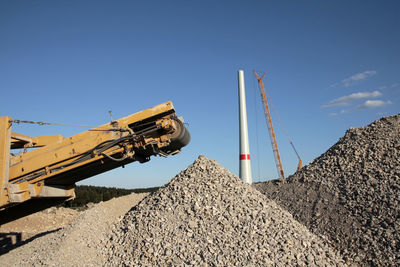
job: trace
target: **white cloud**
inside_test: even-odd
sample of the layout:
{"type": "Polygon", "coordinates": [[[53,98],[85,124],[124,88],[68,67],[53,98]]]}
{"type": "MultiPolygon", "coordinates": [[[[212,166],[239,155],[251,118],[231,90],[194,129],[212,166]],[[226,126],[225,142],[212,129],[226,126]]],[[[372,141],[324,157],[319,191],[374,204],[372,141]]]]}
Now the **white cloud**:
{"type": "Polygon", "coordinates": [[[339,114],[335,113],[329,113],[329,116],[337,116],[339,114]]]}
{"type": "Polygon", "coordinates": [[[399,83],[394,83],[390,86],[392,87],[396,87],[399,86],[399,83]]]}
{"type": "Polygon", "coordinates": [[[393,103],[390,101],[386,101],[386,102],[382,100],[368,100],[363,103],[363,104],[358,106],[357,108],[360,109],[376,108],[385,106],[393,103]]]}
{"type": "Polygon", "coordinates": [[[361,73],[358,73],[351,76],[350,77],[343,80],[342,81],[343,85],[347,87],[352,85],[355,82],[367,79],[367,78],[376,74],[377,72],[373,70],[368,70],[361,73]]]}
{"type": "Polygon", "coordinates": [[[333,102],[333,100],[331,101],[327,104],[320,106],[323,108],[333,107],[348,106],[351,104],[347,102],[333,102]]]}
{"type": "Polygon", "coordinates": [[[377,97],[382,95],[382,93],[378,91],[374,91],[372,92],[359,92],[355,93],[345,96],[334,99],[329,102],[329,103],[322,106],[323,108],[332,107],[345,106],[349,106],[352,101],[365,98],[370,98],[377,97]]]}

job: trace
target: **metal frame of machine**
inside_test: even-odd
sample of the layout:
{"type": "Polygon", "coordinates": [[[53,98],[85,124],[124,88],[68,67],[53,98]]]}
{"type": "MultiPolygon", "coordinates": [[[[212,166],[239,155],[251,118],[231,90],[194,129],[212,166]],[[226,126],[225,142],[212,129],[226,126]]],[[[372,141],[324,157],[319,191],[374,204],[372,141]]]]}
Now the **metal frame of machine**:
{"type": "Polygon", "coordinates": [[[179,153],[181,148],[189,143],[190,135],[184,124],[182,119],[176,116],[172,102],[167,102],[89,130],[65,139],[62,135],[30,137],[12,131],[12,125],[18,121],[13,121],[11,117],[0,117],[0,224],[4,223],[75,197],[74,190],[76,182],[92,176],[135,161],[144,162],[148,161],[152,155],[166,156],[179,153]],[[14,156],[10,150],[20,148],[37,148],[14,156]]]}

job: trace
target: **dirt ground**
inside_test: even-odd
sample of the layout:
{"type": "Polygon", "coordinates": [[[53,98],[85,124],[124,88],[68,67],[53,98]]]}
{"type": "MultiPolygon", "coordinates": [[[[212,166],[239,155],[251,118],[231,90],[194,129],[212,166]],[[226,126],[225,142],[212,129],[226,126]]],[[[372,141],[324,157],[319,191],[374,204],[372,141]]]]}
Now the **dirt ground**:
{"type": "Polygon", "coordinates": [[[13,239],[15,246],[9,243],[4,245],[0,255],[0,262],[2,262],[2,266],[34,266],[38,265],[53,266],[82,266],[82,262],[89,262],[83,266],[98,266],[98,263],[103,261],[98,257],[97,248],[102,246],[110,229],[115,222],[148,194],[144,193],[142,194],[132,194],[102,202],[93,205],[84,211],[78,212],[70,209],[60,208],[52,208],[2,226],[1,232],[9,235],[14,233],[14,236],[20,234],[20,241],[15,237],[7,240],[13,239]],[[68,265],[61,265],[60,261],[68,265]]]}
{"type": "Polygon", "coordinates": [[[64,227],[69,224],[78,216],[79,212],[75,210],[61,207],[60,208],[54,207],[30,215],[8,223],[0,226],[0,254],[2,254],[17,246],[21,245],[44,234],[53,232],[64,227]]]}

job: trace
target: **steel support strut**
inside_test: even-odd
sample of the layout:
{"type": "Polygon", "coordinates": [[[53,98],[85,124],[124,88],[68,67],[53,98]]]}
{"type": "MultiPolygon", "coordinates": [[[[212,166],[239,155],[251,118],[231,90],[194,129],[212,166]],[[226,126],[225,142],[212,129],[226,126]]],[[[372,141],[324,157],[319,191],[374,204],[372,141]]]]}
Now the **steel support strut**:
{"type": "Polygon", "coordinates": [[[10,154],[11,132],[11,117],[0,117],[0,207],[8,202],[8,191],[7,187],[9,179],[10,154]]]}

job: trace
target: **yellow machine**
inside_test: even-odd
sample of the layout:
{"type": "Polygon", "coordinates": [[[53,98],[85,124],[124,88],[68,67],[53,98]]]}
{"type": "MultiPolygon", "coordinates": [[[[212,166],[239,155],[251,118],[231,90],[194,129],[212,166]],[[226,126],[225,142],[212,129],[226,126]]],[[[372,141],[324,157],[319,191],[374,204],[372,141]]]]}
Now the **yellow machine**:
{"type": "Polygon", "coordinates": [[[68,138],[59,135],[32,137],[26,136],[12,131],[12,124],[23,122],[14,120],[10,117],[0,117],[0,224],[5,223],[60,203],[75,197],[74,189],[76,182],[135,161],[142,163],[149,161],[151,156],[155,155],[166,156],[179,153],[181,148],[188,144],[190,140],[190,135],[184,124],[183,119],[177,117],[172,102],[167,102],[151,108],[144,110],[68,138]],[[37,148],[32,150],[22,152],[17,155],[11,155],[11,149],[20,149],[37,148]]]}

